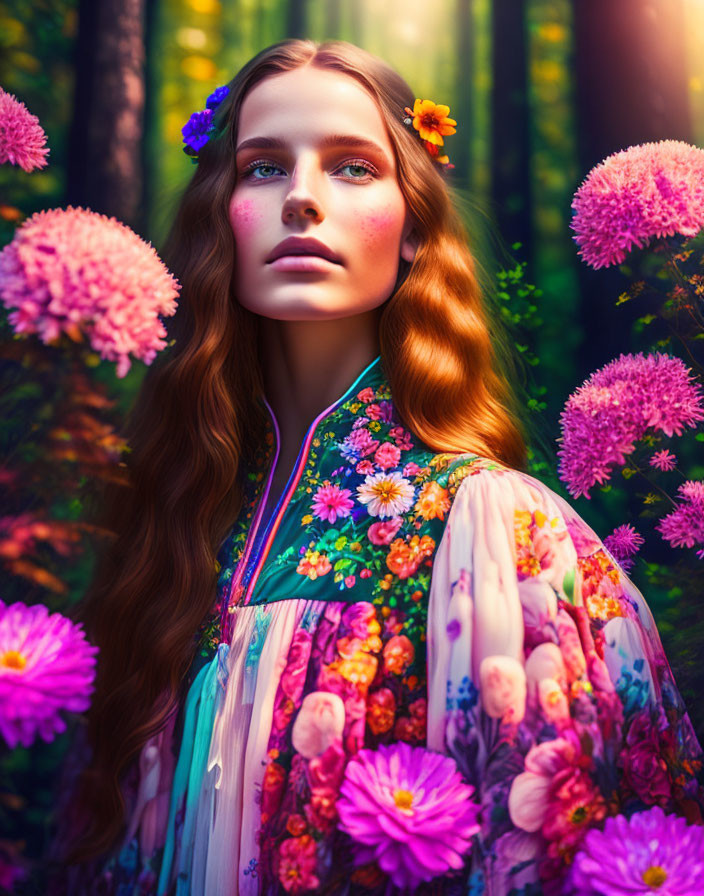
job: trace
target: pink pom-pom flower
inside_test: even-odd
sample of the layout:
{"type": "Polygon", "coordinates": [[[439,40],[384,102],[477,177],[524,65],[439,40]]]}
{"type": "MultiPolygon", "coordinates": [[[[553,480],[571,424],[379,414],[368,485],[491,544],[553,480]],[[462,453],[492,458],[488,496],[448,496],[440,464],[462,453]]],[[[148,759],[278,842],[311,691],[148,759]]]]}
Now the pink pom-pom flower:
{"type": "Polygon", "coordinates": [[[18,228],[12,240],[0,253],[0,297],[10,312],[9,321],[17,333],[37,333],[44,343],[53,342],[64,332],[76,340],[84,333],[93,349],[105,359],[117,362],[117,377],[124,377],[131,367],[129,353],[149,364],[165,345],[166,331],[158,315],[173,315],[180,285],[168,271],[153,248],[117,219],[79,208],[69,208],[36,212],[18,228]]]}
{"type": "Polygon", "coordinates": [[[616,560],[627,573],[633,566],[633,557],[638,551],[644,542],[643,537],[629,524],[623,524],[615,529],[611,534],[604,539],[604,545],[609,550],[616,560]]]}
{"type": "MultiPolygon", "coordinates": [[[[680,485],[678,489],[680,499],[675,509],[660,520],[656,526],[662,537],[674,547],[693,547],[698,544],[704,546],[704,482],[700,481],[688,480],[680,485]]],[[[699,551],[698,556],[704,552],[699,551]]]]}
{"type": "Polygon", "coordinates": [[[659,893],[665,896],[696,896],[704,892],[704,825],[689,825],[684,818],[674,815],[666,815],[660,807],[656,806],[648,810],[634,814],[628,819],[622,815],[606,818],[603,831],[593,828],[587,832],[572,865],[566,892],[580,896],[635,896],[659,893]]]}
{"type": "Polygon", "coordinates": [[[12,94],[7,93],[0,86],[0,164],[7,163],[18,165],[26,172],[45,167],[49,150],[45,145],[47,137],[36,116],[30,113],[25,105],[12,94]]]}
{"type": "Polygon", "coordinates": [[[589,491],[594,485],[608,480],[614,466],[622,464],[648,430],[661,432],[668,436],[681,435],[685,427],[693,427],[704,418],[704,403],[701,386],[692,379],[689,370],[681,359],[660,353],[646,354],[623,354],[596,372],[570,396],[560,417],[562,433],[558,453],[560,460],[559,475],[575,498],[581,495],[589,496],[589,491]]]}
{"type": "Polygon", "coordinates": [[[0,733],[13,750],[19,743],[28,748],[38,734],[47,743],[67,728],[59,711],[82,712],[88,708],[94,680],[97,648],[88,643],[80,626],[58,613],[49,614],[46,605],[27,606],[19,602],[8,606],[0,600],[0,733]]]}
{"type": "Polygon", "coordinates": [[[581,257],[595,269],[621,263],[634,247],[644,247],[651,239],[681,234],[686,237],[694,237],[704,226],[704,150],[681,141],[665,140],[660,142],[637,145],[611,155],[591,171],[574,196],[572,226],[581,257]]]}
{"type": "Polygon", "coordinates": [[[454,760],[440,753],[398,742],[390,745],[380,745],[376,750],[362,749],[348,762],[337,805],[340,829],[348,833],[355,843],[355,859],[360,865],[375,861],[397,887],[413,889],[423,882],[454,869],[462,868],[473,837],[480,829],[477,819],[479,808],[472,799],[474,788],[463,781],[454,760]]]}

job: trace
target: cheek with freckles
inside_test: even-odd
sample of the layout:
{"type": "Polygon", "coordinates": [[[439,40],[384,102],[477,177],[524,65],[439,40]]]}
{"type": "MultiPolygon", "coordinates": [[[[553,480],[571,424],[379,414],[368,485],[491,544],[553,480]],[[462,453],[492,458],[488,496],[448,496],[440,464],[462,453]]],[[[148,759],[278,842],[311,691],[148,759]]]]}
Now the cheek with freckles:
{"type": "Polygon", "coordinates": [[[379,209],[358,213],[355,217],[355,230],[364,248],[371,249],[389,241],[390,236],[399,230],[402,222],[396,213],[387,209],[379,209]]]}
{"type": "Polygon", "coordinates": [[[261,212],[256,207],[254,200],[250,199],[244,199],[234,202],[230,206],[230,220],[234,233],[239,245],[246,245],[256,233],[262,220],[261,212]]]}

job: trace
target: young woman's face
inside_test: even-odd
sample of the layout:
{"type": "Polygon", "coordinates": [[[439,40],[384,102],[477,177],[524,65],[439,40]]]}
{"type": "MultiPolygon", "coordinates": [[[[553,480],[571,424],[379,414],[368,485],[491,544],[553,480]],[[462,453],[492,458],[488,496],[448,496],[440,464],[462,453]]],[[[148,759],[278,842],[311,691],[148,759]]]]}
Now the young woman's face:
{"type": "Polygon", "coordinates": [[[346,317],[378,307],[390,296],[397,278],[400,258],[411,261],[414,255],[411,221],[397,178],[394,154],[378,107],[362,86],[349,75],[312,67],[304,67],[268,78],[251,89],[241,107],[236,156],[238,181],[230,202],[229,214],[236,241],[236,284],[239,303],[257,314],[280,320],[317,320],[346,317]],[[295,247],[278,247],[291,237],[303,240],[295,247]],[[328,251],[332,260],[308,253],[328,251]],[[275,252],[284,254],[272,261],[275,252]]]}

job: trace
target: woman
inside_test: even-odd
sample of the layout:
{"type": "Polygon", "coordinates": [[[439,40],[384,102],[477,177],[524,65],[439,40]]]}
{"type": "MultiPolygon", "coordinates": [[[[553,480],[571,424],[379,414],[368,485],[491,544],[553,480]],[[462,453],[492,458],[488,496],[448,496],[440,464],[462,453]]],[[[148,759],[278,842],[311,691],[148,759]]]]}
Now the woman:
{"type": "Polygon", "coordinates": [[[72,800],[57,813],[71,870],[64,885],[68,893],[221,894],[266,893],[558,893],[585,832],[610,816],[657,806],[701,823],[700,751],[644,600],[591,531],[563,500],[523,471],[525,447],[512,395],[498,364],[466,237],[442,177],[444,160],[404,118],[415,99],[405,82],[384,63],[350,44],[284,41],[257,54],[214,100],[214,131],[197,145],[197,170],[185,192],[163,257],[183,284],[170,354],[150,371],[130,423],[128,475],[110,498],[108,527],[117,534],[82,610],[87,632],[101,650],[97,687],[88,720],[85,769],[72,800]],[[398,786],[363,851],[340,814],[347,769],[365,747],[384,757],[387,744],[414,746],[414,764],[441,753],[471,788],[481,828],[452,854],[452,831],[426,856],[400,849],[398,819],[412,820],[422,794],[398,786]]]}

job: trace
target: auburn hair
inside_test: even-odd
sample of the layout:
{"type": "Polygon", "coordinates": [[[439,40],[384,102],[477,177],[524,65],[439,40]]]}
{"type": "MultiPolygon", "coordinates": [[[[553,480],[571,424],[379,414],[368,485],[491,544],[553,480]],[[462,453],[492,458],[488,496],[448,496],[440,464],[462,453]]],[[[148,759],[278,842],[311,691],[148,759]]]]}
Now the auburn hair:
{"type": "Polygon", "coordinates": [[[148,739],[163,728],[182,697],[182,686],[196,651],[196,633],[215,603],[217,552],[242,508],[242,477],[264,432],[265,420],[258,400],[264,384],[257,354],[258,317],[238,303],[235,285],[235,241],[227,210],[237,179],[235,151],[240,108],[249,90],[267,77],[309,65],[346,74],[360,82],[379,106],[395,153],[399,184],[413,217],[419,245],[413,262],[400,261],[397,283],[381,314],[378,333],[381,358],[401,420],[418,439],[437,452],[474,452],[516,468],[525,468],[526,448],[520,410],[510,383],[511,357],[483,297],[464,225],[441,171],[420,140],[401,122],[404,106],[413,106],[415,96],[403,78],[382,60],[345,41],[284,40],[257,53],[229,83],[229,94],[215,112],[218,134],[200,151],[198,165],[182,196],[161,255],[182,286],[178,311],[168,322],[169,346],[148,369],[123,431],[129,445],[119,479],[104,488],[95,517],[110,539],[100,550],[92,582],[74,614],[99,651],[95,691],[85,722],[90,758],[81,771],[69,806],[73,816],[65,863],[83,863],[115,848],[125,831],[124,777],[148,739]]]}

